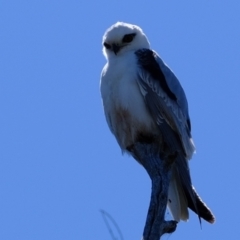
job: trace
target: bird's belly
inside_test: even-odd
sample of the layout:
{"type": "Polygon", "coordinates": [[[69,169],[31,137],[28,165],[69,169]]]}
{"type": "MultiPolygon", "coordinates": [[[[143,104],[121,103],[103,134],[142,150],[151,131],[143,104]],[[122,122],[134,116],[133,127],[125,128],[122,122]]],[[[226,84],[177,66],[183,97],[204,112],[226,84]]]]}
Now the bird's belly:
{"type": "Polygon", "coordinates": [[[114,131],[113,132],[122,150],[125,150],[131,146],[136,142],[145,137],[148,138],[153,135],[153,126],[147,122],[144,122],[137,118],[133,113],[126,109],[122,108],[117,108],[114,113],[114,116],[112,116],[112,122],[114,131]]]}
{"type": "Polygon", "coordinates": [[[142,95],[136,81],[128,81],[128,79],[122,79],[121,83],[120,83],[114,88],[112,90],[109,100],[109,109],[107,110],[107,114],[109,118],[110,127],[116,138],[121,148],[124,150],[135,143],[140,138],[145,136],[147,137],[154,134],[154,131],[156,131],[156,126],[152,119],[146,106],[142,95]]]}

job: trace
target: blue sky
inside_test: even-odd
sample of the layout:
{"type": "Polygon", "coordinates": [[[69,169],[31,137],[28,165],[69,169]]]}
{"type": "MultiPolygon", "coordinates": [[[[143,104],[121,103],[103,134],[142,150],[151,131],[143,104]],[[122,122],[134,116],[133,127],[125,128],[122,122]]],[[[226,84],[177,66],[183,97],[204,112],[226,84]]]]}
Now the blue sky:
{"type": "MultiPolygon", "coordinates": [[[[75,1],[47,0],[17,1],[1,0],[0,5],[0,174],[0,239],[15,240],[89,239],[111,239],[99,211],[103,209],[111,214],[120,227],[125,240],[141,239],[150,197],[151,184],[147,173],[135,160],[122,154],[114,138],[109,131],[104,117],[99,90],[100,72],[106,61],[103,56],[101,43],[103,34],[108,27],[117,21],[123,21],[139,25],[147,35],[153,47],[173,70],[180,80],[188,98],[194,138],[197,149],[197,153],[190,162],[191,174],[194,185],[201,196],[216,215],[216,222],[213,226],[204,221],[201,229],[197,217],[192,213],[188,222],[179,224],[176,233],[162,238],[171,240],[188,239],[238,239],[240,232],[238,224],[239,204],[239,156],[240,112],[240,33],[239,29],[240,15],[240,1],[234,1],[155,1],[145,2],[124,0],[120,1],[75,1]]],[[[165,216],[170,219],[169,212],[165,216]]]]}

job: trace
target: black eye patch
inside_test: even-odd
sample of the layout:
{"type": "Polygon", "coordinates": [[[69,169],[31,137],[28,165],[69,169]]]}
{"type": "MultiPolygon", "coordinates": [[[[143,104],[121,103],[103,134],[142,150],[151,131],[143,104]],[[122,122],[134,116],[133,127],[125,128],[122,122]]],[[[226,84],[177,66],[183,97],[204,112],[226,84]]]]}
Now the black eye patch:
{"type": "Polygon", "coordinates": [[[128,43],[132,42],[132,41],[136,35],[136,33],[131,33],[133,34],[128,34],[124,35],[123,39],[122,40],[123,43],[128,43]]]}
{"type": "Polygon", "coordinates": [[[105,44],[103,44],[106,49],[110,49],[111,47],[111,45],[105,42],[103,43],[105,44]]]}

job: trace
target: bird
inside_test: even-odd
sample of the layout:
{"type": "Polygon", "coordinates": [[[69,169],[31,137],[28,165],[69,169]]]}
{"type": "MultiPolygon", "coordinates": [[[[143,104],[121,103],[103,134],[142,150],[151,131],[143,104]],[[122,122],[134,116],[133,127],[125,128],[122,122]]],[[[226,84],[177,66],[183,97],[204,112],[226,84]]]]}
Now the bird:
{"type": "Polygon", "coordinates": [[[101,73],[100,86],[101,97],[106,120],[110,130],[115,137],[122,151],[133,155],[131,151],[133,145],[137,142],[147,141],[148,142],[154,141],[158,143],[161,152],[177,153],[175,162],[173,164],[171,177],[168,192],[168,207],[175,221],[187,221],[189,218],[189,209],[196,213],[200,220],[203,219],[210,223],[214,223],[215,219],[214,215],[198,194],[192,184],[188,162],[192,157],[195,152],[195,147],[191,133],[191,123],[189,115],[188,104],[185,93],[179,81],[173,72],[161,58],[156,51],[152,50],[148,38],[139,26],[133,24],[122,22],[117,22],[108,28],[104,34],[102,42],[103,46],[103,54],[107,61],[101,73]]]}

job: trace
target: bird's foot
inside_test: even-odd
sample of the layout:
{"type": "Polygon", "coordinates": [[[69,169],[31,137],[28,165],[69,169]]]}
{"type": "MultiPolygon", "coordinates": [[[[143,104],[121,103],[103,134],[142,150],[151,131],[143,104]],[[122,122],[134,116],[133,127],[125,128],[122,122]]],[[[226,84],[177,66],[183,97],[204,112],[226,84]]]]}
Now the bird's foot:
{"type": "Polygon", "coordinates": [[[174,232],[175,231],[177,227],[177,223],[179,222],[175,221],[171,220],[173,221],[164,221],[163,227],[162,231],[161,236],[166,233],[170,233],[169,234],[174,232]]]}

